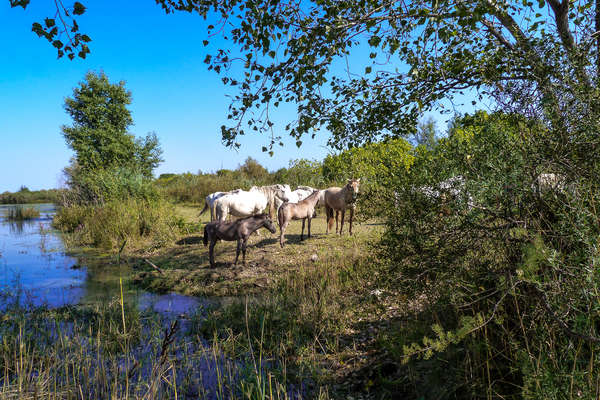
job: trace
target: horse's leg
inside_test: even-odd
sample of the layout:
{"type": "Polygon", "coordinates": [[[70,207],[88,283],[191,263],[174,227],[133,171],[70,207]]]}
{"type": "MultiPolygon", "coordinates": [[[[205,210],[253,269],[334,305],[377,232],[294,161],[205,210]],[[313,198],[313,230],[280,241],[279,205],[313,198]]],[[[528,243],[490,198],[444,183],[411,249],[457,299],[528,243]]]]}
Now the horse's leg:
{"type": "Polygon", "coordinates": [[[215,267],[214,254],[214,249],[216,242],[216,237],[212,237],[211,240],[209,248],[209,257],[211,268],[213,268],[215,267]]]}
{"type": "Polygon", "coordinates": [[[288,221],[283,221],[283,222],[280,226],[280,245],[283,249],[284,243],[284,233],[287,227],[288,223],[288,221]]]}
{"type": "MultiPolygon", "coordinates": [[[[338,234],[338,219],[340,211],[339,210],[335,210],[335,214],[336,230],[336,234],[338,234]]],[[[341,234],[341,229],[339,233],[341,234]]]]}
{"type": "Polygon", "coordinates": [[[234,265],[236,265],[238,261],[239,255],[241,248],[242,245],[241,238],[237,240],[236,253],[236,257],[234,263],[234,265]]]}
{"type": "Polygon", "coordinates": [[[302,221],[302,226],[301,237],[301,241],[303,241],[303,234],[305,226],[305,220],[307,219],[303,218],[302,221]]]}
{"type": "Polygon", "coordinates": [[[308,218],[308,238],[312,237],[311,236],[311,221],[312,217],[310,215],[308,218]]]}
{"type": "Polygon", "coordinates": [[[339,233],[341,236],[342,234],[343,227],[345,214],[345,209],[342,209],[341,212],[341,221],[339,233]]]}
{"type": "Polygon", "coordinates": [[[327,205],[325,205],[326,228],[326,233],[327,235],[332,227],[333,222],[333,218],[332,209],[327,205]]]}
{"type": "Polygon", "coordinates": [[[354,207],[352,207],[350,208],[349,223],[349,234],[352,235],[352,227],[354,211],[354,207]]]}
{"type": "Polygon", "coordinates": [[[246,265],[245,257],[246,257],[247,242],[247,238],[248,237],[244,238],[242,244],[243,260],[243,264],[246,265]]]}

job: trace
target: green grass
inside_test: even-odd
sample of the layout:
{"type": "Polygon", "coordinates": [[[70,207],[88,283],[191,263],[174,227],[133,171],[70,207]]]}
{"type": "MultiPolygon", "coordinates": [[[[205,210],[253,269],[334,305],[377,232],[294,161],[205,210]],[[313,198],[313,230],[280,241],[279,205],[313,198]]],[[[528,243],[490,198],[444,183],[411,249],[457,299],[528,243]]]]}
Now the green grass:
{"type": "MultiPolygon", "coordinates": [[[[323,214],[313,220],[310,239],[306,238],[305,230],[305,241],[300,241],[301,221],[294,221],[287,227],[285,248],[279,246],[279,232],[273,234],[262,228],[259,235],[250,236],[245,266],[241,262],[241,254],[238,265],[233,265],[236,242],[219,241],[215,248],[216,268],[210,268],[207,247],[203,247],[201,230],[181,236],[169,245],[150,251],[144,251],[131,255],[131,259],[140,271],[135,278],[136,283],[146,289],[157,292],[175,291],[187,295],[230,296],[260,293],[267,287],[271,287],[280,279],[303,268],[313,268],[315,263],[312,259],[315,255],[318,263],[333,264],[341,261],[350,262],[364,258],[371,252],[369,244],[377,242],[380,235],[382,226],[373,221],[354,225],[354,236],[347,235],[347,223],[342,237],[333,233],[325,235],[326,226],[323,214]],[[150,266],[146,259],[158,267],[160,271],[150,266]]],[[[178,206],[175,211],[190,225],[207,222],[209,218],[208,213],[198,217],[201,207],[178,206]]]]}
{"type": "Polygon", "coordinates": [[[112,301],[88,306],[65,307],[55,310],[10,305],[3,314],[0,329],[0,399],[102,399],[149,399],[176,398],[211,399],[215,397],[223,399],[287,399],[298,390],[280,380],[280,366],[275,362],[261,358],[241,349],[230,358],[225,355],[223,345],[227,340],[200,340],[184,320],[171,320],[153,312],[139,312],[135,304],[129,304],[116,292],[112,301]]]}
{"type": "Polygon", "coordinates": [[[72,248],[87,246],[91,246],[105,250],[118,250],[125,243],[125,252],[131,251],[142,248],[147,249],[153,249],[162,247],[172,242],[178,235],[181,229],[187,228],[182,219],[176,216],[173,206],[167,202],[162,200],[152,201],[130,199],[126,201],[111,201],[99,206],[73,205],[60,209],[53,220],[53,226],[63,232],[67,245],[72,248]]]}

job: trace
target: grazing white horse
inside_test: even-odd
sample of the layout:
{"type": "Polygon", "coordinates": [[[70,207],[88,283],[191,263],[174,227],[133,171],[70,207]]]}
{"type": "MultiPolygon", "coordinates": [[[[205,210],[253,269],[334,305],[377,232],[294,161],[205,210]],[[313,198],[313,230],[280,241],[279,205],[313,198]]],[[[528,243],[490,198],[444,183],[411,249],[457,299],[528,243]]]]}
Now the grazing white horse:
{"type": "Polygon", "coordinates": [[[563,193],[567,191],[572,194],[575,194],[576,188],[574,183],[569,183],[566,176],[561,174],[551,173],[540,173],[536,178],[531,187],[533,192],[539,194],[552,191],[555,192],[561,192],[563,193]]]}
{"type": "MultiPolygon", "coordinates": [[[[298,186],[296,190],[290,192],[289,197],[288,203],[297,203],[305,199],[309,196],[315,191],[318,190],[308,186],[298,186]]],[[[275,206],[278,211],[280,207],[284,201],[279,198],[275,198],[275,206]]],[[[289,185],[284,185],[287,186],[289,185]]]]}
{"type": "Polygon", "coordinates": [[[282,185],[278,184],[269,186],[253,187],[248,191],[241,190],[235,193],[228,193],[216,199],[214,203],[215,214],[218,221],[225,221],[228,215],[239,217],[245,217],[261,213],[269,206],[269,212],[274,203],[276,198],[280,198],[284,201],[288,201],[291,191],[288,185],[282,185]]]}
{"type": "MultiPolygon", "coordinates": [[[[466,197],[467,206],[470,210],[474,205],[474,203],[471,195],[466,192],[466,180],[461,174],[447,179],[439,183],[435,186],[423,186],[416,189],[430,199],[438,199],[442,200],[453,199],[461,199],[466,197]]],[[[395,193],[396,201],[398,197],[397,193],[395,193]]]]}
{"type": "Polygon", "coordinates": [[[205,197],[205,206],[202,210],[199,215],[202,215],[208,208],[210,211],[211,216],[210,221],[214,221],[216,217],[215,214],[214,209],[213,207],[216,200],[224,195],[232,193],[236,193],[242,190],[243,189],[237,189],[227,192],[215,192],[210,194],[205,197]]]}

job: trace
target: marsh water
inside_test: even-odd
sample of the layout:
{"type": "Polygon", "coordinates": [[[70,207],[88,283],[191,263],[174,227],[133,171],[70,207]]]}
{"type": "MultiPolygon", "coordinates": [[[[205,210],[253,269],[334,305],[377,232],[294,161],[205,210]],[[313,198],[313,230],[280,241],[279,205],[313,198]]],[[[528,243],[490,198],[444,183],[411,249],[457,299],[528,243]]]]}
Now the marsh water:
{"type": "Polygon", "coordinates": [[[124,283],[124,295],[127,302],[136,302],[141,309],[151,308],[162,313],[185,313],[193,310],[206,300],[176,294],[156,295],[136,289],[127,284],[132,269],[124,265],[118,266],[94,265],[93,259],[67,254],[61,235],[52,229],[51,223],[57,207],[52,204],[38,204],[22,206],[37,208],[41,216],[30,220],[18,221],[9,220],[7,216],[10,210],[21,206],[7,205],[0,205],[0,292],[13,301],[17,300],[26,305],[56,307],[73,304],[85,304],[110,301],[120,296],[120,280],[124,283]]]}

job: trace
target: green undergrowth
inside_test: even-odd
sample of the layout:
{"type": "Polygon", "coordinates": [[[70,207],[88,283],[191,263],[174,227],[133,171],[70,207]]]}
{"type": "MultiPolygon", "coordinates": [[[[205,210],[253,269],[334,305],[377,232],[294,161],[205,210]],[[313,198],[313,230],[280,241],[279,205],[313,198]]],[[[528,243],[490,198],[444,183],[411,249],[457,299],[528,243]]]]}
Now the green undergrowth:
{"type": "Polygon", "coordinates": [[[193,229],[175,214],[173,205],[165,201],[157,200],[127,199],[129,200],[115,200],[99,205],[72,205],[60,209],[56,215],[53,222],[54,227],[66,234],[65,238],[68,245],[74,247],[91,246],[106,250],[113,249],[118,249],[125,244],[127,249],[154,248],[159,248],[173,241],[181,231],[193,229]]]}
{"type": "Polygon", "coordinates": [[[353,337],[353,328],[360,317],[360,304],[364,299],[365,292],[371,284],[372,271],[370,258],[366,257],[361,260],[338,258],[301,267],[296,271],[289,271],[271,288],[263,291],[260,297],[244,298],[213,310],[205,321],[197,321],[199,331],[205,338],[216,337],[222,341],[223,350],[235,353],[240,349],[262,355],[265,359],[276,360],[278,364],[285,366],[281,371],[281,379],[295,383],[305,382],[314,396],[323,387],[333,388],[333,384],[342,377],[338,375],[340,363],[351,353],[356,354],[356,346],[362,347],[359,337],[353,337]]]}

